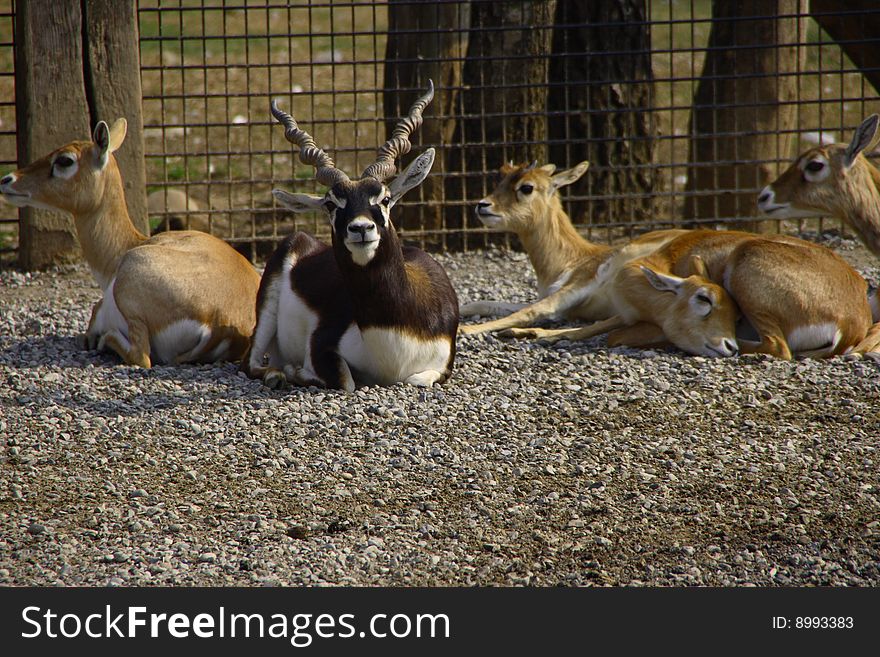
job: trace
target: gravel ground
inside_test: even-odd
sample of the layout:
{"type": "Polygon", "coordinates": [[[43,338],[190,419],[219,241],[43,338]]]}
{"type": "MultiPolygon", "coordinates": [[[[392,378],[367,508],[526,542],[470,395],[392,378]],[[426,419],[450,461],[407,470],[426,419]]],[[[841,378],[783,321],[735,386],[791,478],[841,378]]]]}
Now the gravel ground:
{"type": "MultiPolygon", "coordinates": [[[[670,352],[605,347],[604,339],[548,346],[481,336],[460,338],[456,369],[449,383],[429,389],[365,387],[352,394],[312,389],[271,391],[239,374],[235,365],[129,368],[105,354],[80,350],[77,342],[99,293],[85,266],[74,266],[37,274],[0,271],[0,582],[6,585],[868,585],[880,585],[880,365],[871,359],[785,362],[759,357],[712,360],[670,352]]],[[[497,251],[441,257],[463,301],[490,297],[529,301],[535,283],[524,255],[497,251]]],[[[849,240],[834,238],[831,243],[876,281],[876,262],[849,240]]]]}

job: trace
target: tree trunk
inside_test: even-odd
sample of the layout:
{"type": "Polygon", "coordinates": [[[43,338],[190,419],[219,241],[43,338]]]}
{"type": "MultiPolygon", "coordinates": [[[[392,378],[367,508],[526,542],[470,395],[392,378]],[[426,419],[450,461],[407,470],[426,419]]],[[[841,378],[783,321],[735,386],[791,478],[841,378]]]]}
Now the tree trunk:
{"type": "Polygon", "coordinates": [[[880,34],[880,6],[876,0],[849,0],[845,3],[835,0],[810,0],[810,14],[816,21],[839,45],[844,52],[862,71],[865,77],[878,93],[880,91],[880,48],[877,41],[880,34]],[[835,16],[835,12],[846,12],[835,16]]]}
{"type": "Polygon", "coordinates": [[[93,124],[102,119],[111,125],[117,118],[124,117],[127,121],[127,131],[124,145],[115,154],[122,175],[127,207],[134,225],[147,236],[150,232],[146,203],[146,174],[145,169],[139,49],[139,34],[137,8],[134,1],[104,0],[90,0],[82,5],[86,24],[87,66],[87,91],[93,124]]]}
{"type": "Polygon", "coordinates": [[[428,79],[434,80],[435,97],[424,113],[424,123],[413,137],[413,143],[431,144],[438,149],[432,171],[419,190],[420,197],[416,205],[404,205],[398,222],[403,226],[436,233],[426,240],[445,248],[444,211],[446,204],[444,184],[447,171],[447,150],[455,130],[455,108],[462,77],[462,70],[467,47],[471,8],[468,3],[450,3],[427,1],[391,0],[388,8],[389,32],[387,41],[384,74],[384,111],[386,119],[386,137],[390,137],[399,117],[405,115],[413,101],[426,90],[428,79]]]}
{"type": "Polygon", "coordinates": [[[794,128],[794,105],[786,103],[795,99],[797,78],[794,73],[803,68],[805,51],[796,45],[806,32],[806,17],[796,16],[806,12],[806,0],[713,0],[713,18],[703,70],[694,100],[691,119],[690,167],[686,188],[685,217],[698,223],[735,222],[735,228],[765,232],[773,230],[775,223],[768,221],[734,221],[739,217],[754,217],[756,213],[755,199],[758,191],[775,177],[777,167],[774,161],[788,161],[792,140],[788,131],[794,128]]]}
{"type": "MultiPolygon", "coordinates": [[[[15,18],[15,67],[17,146],[19,166],[24,166],[72,140],[91,138],[84,83],[82,51],[80,44],[82,21],[79,0],[33,0],[17,4],[15,18]],[[71,44],[59,50],[59,44],[71,44]]],[[[34,208],[22,208],[20,212],[20,235],[19,264],[26,270],[40,269],[59,261],[77,259],[80,253],[72,217],[66,213],[34,208]]]]}
{"type": "MultiPolygon", "coordinates": [[[[135,0],[92,0],[88,3],[77,0],[31,0],[17,4],[15,19],[15,63],[17,146],[19,165],[24,166],[70,141],[90,139],[92,127],[101,119],[110,124],[123,115],[128,121],[127,139],[116,155],[124,182],[127,203],[133,222],[143,233],[148,234],[137,19],[135,0]]],[[[81,255],[72,218],[64,213],[24,207],[20,212],[20,236],[19,263],[25,269],[39,269],[59,261],[75,259],[81,255]]]]}
{"type": "Polygon", "coordinates": [[[452,225],[483,227],[472,216],[470,211],[474,202],[487,194],[485,173],[497,170],[503,162],[512,160],[522,162],[535,160],[546,161],[548,72],[556,0],[536,0],[529,2],[507,0],[473,5],[471,12],[472,28],[463,72],[462,115],[454,140],[461,147],[456,161],[463,176],[447,181],[447,198],[459,203],[462,211],[458,216],[446,216],[452,225]]]}
{"type": "Polygon", "coordinates": [[[654,175],[651,168],[656,127],[651,109],[653,86],[650,32],[644,0],[607,0],[603,2],[560,2],[557,7],[550,75],[552,91],[550,98],[550,160],[561,168],[575,165],[584,159],[592,162],[588,173],[568,189],[568,196],[598,196],[589,202],[583,199],[568,202],[567,209],[574,222],[580,223],[592,221],[598,223],[637,222],[653,216],[654,175]]]}

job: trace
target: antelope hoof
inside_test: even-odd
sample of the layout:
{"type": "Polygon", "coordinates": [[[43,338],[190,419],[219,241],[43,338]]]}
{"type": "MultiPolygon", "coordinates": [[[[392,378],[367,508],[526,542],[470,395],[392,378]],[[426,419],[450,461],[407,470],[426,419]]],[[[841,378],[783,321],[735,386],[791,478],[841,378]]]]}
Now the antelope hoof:
{"type": "Polygon", "coordinates": [[[301,387],[308,387],[312,386],[322,388],[326,387],[325,383],[316,376],[311,370],[304,367],[300,367],[294,368],[288,365],[285,368],[288,380],[301,387]]]}
{"type": "Polygon", "coordinates": [[[526,339],[533,339],[539,336],[535,329],[527,328],[510,328],[498,332],[499,337],[526,339]]]}
{"type": "Polygon", "coordinates": [[[431,387],[434,383],[443,379],[443,373],[435,370],[426,370],[426,371],[415,373],[403,381],[407,384],[419,387],[431,387]]]}
{"type": "Polygon", "coordinates": [[[460,325],[458,328],[458,333],[462,335],[469,335],[481,333],[480,325],[460,325]]]}
{"type": "Polygon", "coordinates": [[[267,387],[274,390],[281,389],[287,382],[287,378],[281,370],[275,369],[269,369],[263,376],[263,384],[267,387]]]}

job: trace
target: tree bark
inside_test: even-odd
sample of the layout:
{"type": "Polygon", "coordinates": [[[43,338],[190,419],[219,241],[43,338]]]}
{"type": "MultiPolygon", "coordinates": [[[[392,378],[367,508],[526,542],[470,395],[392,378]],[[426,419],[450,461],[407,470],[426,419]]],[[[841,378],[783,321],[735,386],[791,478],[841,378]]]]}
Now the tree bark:
{"type": "Polygon", "coordinates": [[[806,0],[713,0],[713,19],[705,62],[693,104],[690,132],[690,167],[686,186],[685,217],[701,224],[734,223],[736,228],[764,232],[774,230],[775,221],[734,221],[739,217],[754,217],[756,213],[755,199],[758,191],[775,177],[777,166],[771,161],[788,160],[792,143],[789,132],[794,126],[794,105],[786,103],[795,99],[797,78],[794,74],[803,67],[805,50],[795,45],[806,32],[806,12],[806,0]]]}
{"type": "MultiPolygon", "coordinates": [[[[19,165],[24,166],[70,141],[90,139],[93,126],[102,119],[110,123],[122,115],[129,121],[126,141],[116,155],[123,177],[130,214],[136,226],[148,235],[142,120],[137,12],[134,0],[31,0],[17,4],[15,19],[15,62],[17,149],[19,165]]],[[[19,265],[28,270],[44,268],[56,262],[79,258],[80,251],[72,218],[64,213],[24,207],[20,212],[19,265]]]]}
{"type": "Polygon", "coordinates": [[[561,168],[589,159],[591,165],[587,174],[568,188],[568,196],[597,196],[588,202],[584,199],[568,202],[567,209],[574,222],[612,223],[620,221],[637,222],[653,216],[654,175],[652,167],[656,128],[651,108],[653,93],[650,29],[644,0],[607,0],[603,2],[560,2],[557,7],[550,75],[551,92],[550,97],[550,160],[561,168]]]}
{"type": "MultiPolygon", "coordinates": [[[[84,86],[82,51],[79,47],[82,25],[79,0],[33,0],[17,4],[15,19],[15,64],[17,151],[19,165],[24,166],[72,140],[89,138],[90,133],[89,120],[84,86]],[[69,45],[59,50],[59,43],[69,45]]],[[[20,212],[19,264],[26,270],[41,269],[58,261],[78,259],[80,253],[72,218],[65,213],[33,208],[22,208],[20,212]]]]}
{"type": "Polygon", "coordinates": [[[810,0],[810,14],[823,29],[835,40],[844,52],[862,71],[864,76],[877,92],[880,92],[880,45],[877,40],[880,33],[880,6],[876,0],[849,0],[845,3],[835,0],[810,0]],[[842,14],[834,15],[836,12],[847,12],[842,14]]]}
{"type": "Polygon", "coordinates": [[[128,210],[134,224],[145,236],[150,233],[147,211],[141,87],[140,78],[139,33],[136,3],[132,1],[106,0],[89,0],[83,3],[84,18],[86,25],[86,42],[88,55],[86,84],[93,124],[103,119],[109,124],[123,116],[127,121],[127,131],[124,144],[115,154],[122,176],[128,210]]]}
{"type": "Polygon", "coordinates": [[[506,161],[547,161],[547,80],[556,0],[536,0],[529,2],[507,0],[473,5],[471,12],[472,27],[463,74],[462,108],[463,118],[459,123],[453,142],[461,144],[457,160],[463,176],[449,181],[446,195],[466,211],[457,217],[447,217],[453,226],[483,226],[471,218],[470,206],[488,193],[485,173],[495,171],[506,161]]]}
{"type": "Polygon", "coordinates": [[[419,189],[420,196],[418,205],[404,205],[399,219],[400,225],[440,234],[428,241],[445,246],[442,230],[445,226],[444,213],[446,202],[444,183],[448,169],[448,147],[452,140],[456,125],[456,104],[462,81],[462,71],[467,50],[471,8],[469,3],[457,3],[404,0],[391,0],[388,8],[389,32],[387,41],[384,71],[384,111],[386,119],[386,137],[390,137],[399,117],[405,115],[413,101],[426,90],[428,79],[434,80],[435,97],[424,113],[424,123],[413,137],[412,142],[436,146],[437,153],[431,174],[419,189]]]}

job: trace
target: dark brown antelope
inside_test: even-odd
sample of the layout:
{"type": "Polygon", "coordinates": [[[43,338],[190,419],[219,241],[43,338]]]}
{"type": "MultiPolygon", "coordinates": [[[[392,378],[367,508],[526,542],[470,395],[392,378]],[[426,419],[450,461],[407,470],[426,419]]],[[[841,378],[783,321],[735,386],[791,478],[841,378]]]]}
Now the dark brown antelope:
{"type": "Polygon", "coordinates": [[[425,179],[434,161],[434,149],[428,149],[413,161],[402,174],[390,180],[396,172],[395,159],[411,151],[410,134],[422,124],[422,112],[433,97],[433,86],[414,103],[407,116],[400,120],[388,142],[379,148],[377,160],[365,169],[359,180],[351,180],[292,118],[272,104],[272,114],[285,128],[286,139],[298,146],[301,161],[316,168],[316,180],[329,188],[322,197],[273,190],[276,200],[295,212],[321,211],[328,216],[333,234],[330,246],[301,231],[285,239],[271,257],[264,272],[257,299],[257,323],[249,354],[242,362],[242,370],[273,388],[287,382],[353,390],[356,384],[390,385],[398,382],[426,386],[446,380],[453,369],[459,302],[444,270],[433,258],[417,248],[402,245],[391,222],[390,211],[402,196],[425,179]]]}

